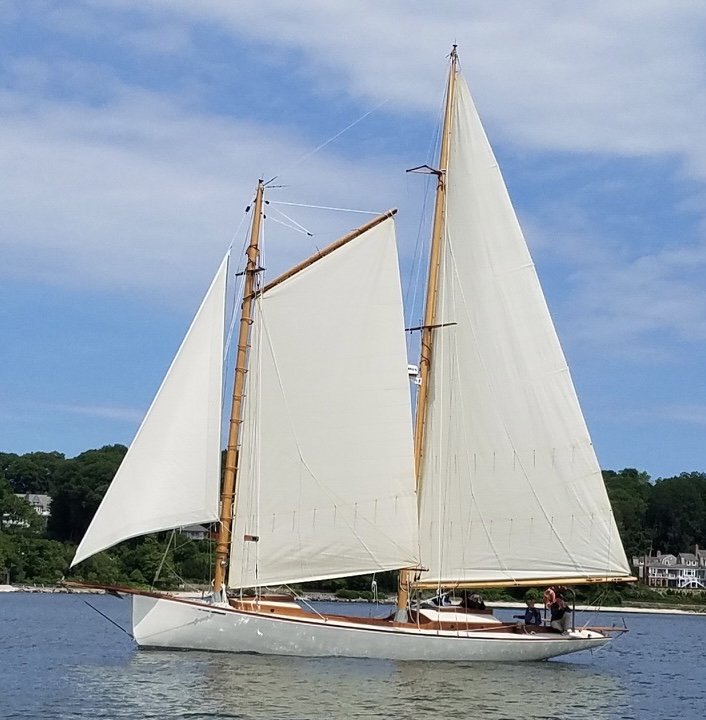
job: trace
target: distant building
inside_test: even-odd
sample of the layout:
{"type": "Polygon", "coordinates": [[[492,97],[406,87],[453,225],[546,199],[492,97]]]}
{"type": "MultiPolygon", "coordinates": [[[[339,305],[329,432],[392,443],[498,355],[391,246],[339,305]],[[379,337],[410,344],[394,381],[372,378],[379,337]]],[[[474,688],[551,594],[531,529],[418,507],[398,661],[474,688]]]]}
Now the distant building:
{"type": "Polygon", "coordinates": [[[42,517],[46,518],[50,516],[50,508],[52,500],[49,495],[31,493],[17,494],[16,492],[16,496],[23,499],[34,508],[37,513],[42,517]]]}
{"type": "Polygon", "coordinates": [[[706,590],[706,551],[699,549],[697,544],[693,553],[685,552],[676,556],[672,554],[662,554],[659,550],[655,556],[649,555],[633,556],[633,564],[637,569],[638,578],[642,583],[652,587],[681,589],[706,590]]]}
{"type": "Polygon", "coordinates": [[[180,528],[180,533],[193,540],[200,540],[207,539],[210,534],[209,528],[203,525],[193,525],[180,528]]]}

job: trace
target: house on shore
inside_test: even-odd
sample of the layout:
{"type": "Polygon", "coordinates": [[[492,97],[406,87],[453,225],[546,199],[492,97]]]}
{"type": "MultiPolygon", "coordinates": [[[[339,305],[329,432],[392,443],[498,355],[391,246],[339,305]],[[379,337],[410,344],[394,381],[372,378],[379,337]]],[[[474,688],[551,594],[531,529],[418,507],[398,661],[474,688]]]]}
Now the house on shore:
{"type": "Polygon", "coordinates": [[[638,582],[653,587],[686,590],[706,590],[706,551],[700,549],[697,544],[693,553],[687,552],[677,554],[663,554],[658,551],[656,555],[633,556],[633,565],[637,570],[638,582]]]}
{"type": "Polygon", "coordinates": [[[16,496],[24,500],[43,518],[47,518],[51,515],[50,508],[52,499],[48,494],[26,493],[16,493],[16,496]]]}

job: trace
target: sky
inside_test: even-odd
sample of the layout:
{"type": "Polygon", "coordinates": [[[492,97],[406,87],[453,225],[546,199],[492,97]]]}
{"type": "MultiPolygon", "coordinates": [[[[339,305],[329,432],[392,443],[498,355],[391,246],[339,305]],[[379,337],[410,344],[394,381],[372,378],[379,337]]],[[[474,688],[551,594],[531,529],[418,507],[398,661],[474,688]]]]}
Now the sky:
{"type": "Polygon", "coordinates": [[[572,374],[602,468],[636,467],[657,478],[706,468],[706,4],[699,0],[594,1],[554,0],[333,2],[270,0],[246,3],[225,0],[2,0],[0,18],[0,452],[60,451],[69,456],[110,443],[129,444],[229,243],[239,252],[247,225],[245,214],[258,178],[274,178],[265,232],[267,273],[281,271],[371,216],[314,209],[296,204],[378,212],[399,207],[397,228],[405,288],[413,285],[415,250],[429,229],[429,180],[404,170],[433,161],[451,44],[458,43],[461,63],[523,226],[572,374]],[[304,225],[312,237],[286,226],[304,225]]]}

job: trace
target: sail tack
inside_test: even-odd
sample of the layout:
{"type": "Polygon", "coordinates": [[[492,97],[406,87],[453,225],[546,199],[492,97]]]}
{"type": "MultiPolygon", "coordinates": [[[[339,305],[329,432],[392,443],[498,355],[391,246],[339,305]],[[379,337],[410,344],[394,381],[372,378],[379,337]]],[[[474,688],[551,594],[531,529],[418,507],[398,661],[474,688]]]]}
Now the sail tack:
{"type": "Polygon", "coordinates": [[[220,471],[220,429],[222,397],[226,277],[229,259],[226,255],[139,430],[76,552],[72,566],[96,553],[127,539],[148,533],[218,519],[220,471]]]}
{"type": "Polygon", "coordinates": [[[393,222],[390,218],[260,296],[253,334],[239,470],[229,583],[233,587],[247,587],[351,575],[415,565],[418,560],[417,525],[410,407],[402,307],[393,222]]]}
{"type": "Polygon", "coordinates": [[[455,323],[435,331],[420,493],[420,540],[422,551],[422,583],[495,582],[595,577],[623,577],[630,574],[601,475],[569,373],[532,261],[495,159],[462,76],[458,77],[453,107],[443,253],[437,323],[455,323]]]}

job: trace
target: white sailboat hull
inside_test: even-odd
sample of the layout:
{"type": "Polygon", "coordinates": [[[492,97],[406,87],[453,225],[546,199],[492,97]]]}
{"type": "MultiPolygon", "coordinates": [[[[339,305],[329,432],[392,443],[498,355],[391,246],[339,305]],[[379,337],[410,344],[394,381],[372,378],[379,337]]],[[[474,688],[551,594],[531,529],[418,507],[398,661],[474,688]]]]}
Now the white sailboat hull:
{"type": "Polygon", "coordinates": [[[147,648],[177,649],[282,655],[304,657],[328,657],[333,656],[375,659],[443,661],[537,661],[583,650],[597,648],[608,642],[609,638],[597,632],[584,630],[567,635],[531,634],[517,634],[499,631],[450,631],[426,630],[411,626],[364,624],[314,616],[306,619],[236,610],[224,605],[213,605],[163,596],[133,595],[133,635],[139,646],[147,648]]]}

